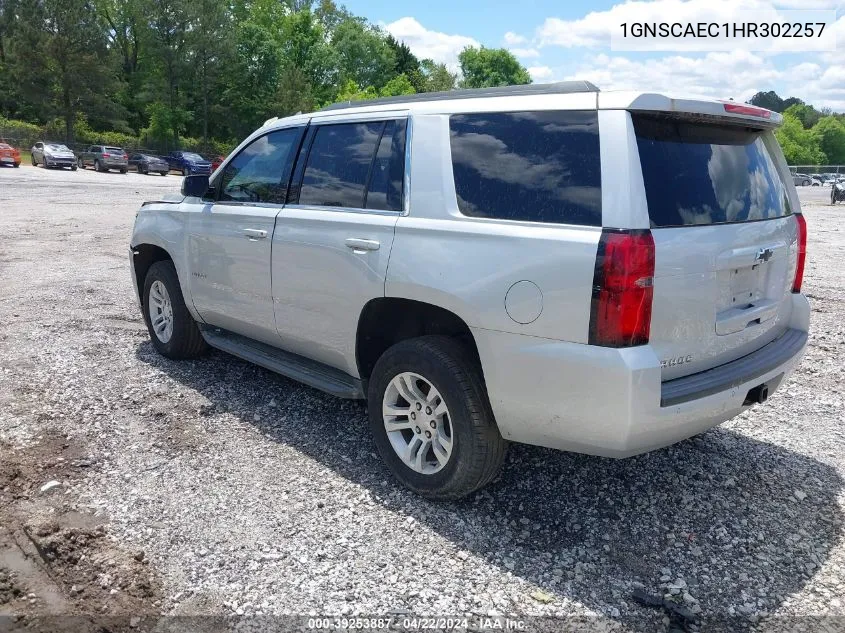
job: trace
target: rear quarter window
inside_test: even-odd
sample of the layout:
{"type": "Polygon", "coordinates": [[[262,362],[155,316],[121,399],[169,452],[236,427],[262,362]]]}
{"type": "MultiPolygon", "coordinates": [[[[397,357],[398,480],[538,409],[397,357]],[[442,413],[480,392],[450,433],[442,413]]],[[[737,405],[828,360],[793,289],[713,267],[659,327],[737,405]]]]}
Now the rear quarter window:
{"type": "Polygon", "coordinates": [[[768,148],[774,140],[764,138],[771,133],[744,127],[692,122],[650,115],[632,114],[652,228],[744,222],[782,217],[792,212],[786,188],[768,148]]]}
{"type": "Polygon", "coordinates": [[[538,111],[532,112],[484,113],[452,115],[450,119],[450,135],[453,170],[459,210],[466,216],[596,226],[601,226],[601,176],[597,112],[593,111],[538,111]]]}

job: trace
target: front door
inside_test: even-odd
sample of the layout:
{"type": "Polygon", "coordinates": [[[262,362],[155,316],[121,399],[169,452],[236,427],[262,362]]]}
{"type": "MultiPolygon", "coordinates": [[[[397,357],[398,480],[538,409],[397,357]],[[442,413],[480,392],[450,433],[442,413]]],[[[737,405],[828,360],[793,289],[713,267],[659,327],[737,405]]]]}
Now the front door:
{"type": "Polygon", "coordinates": [[[305,140],[293,182],[298,191],[297,203],[286,206],[276,219],[272,253],[273,273],[272,283],[277,328],[284,348],[343,370],[356,377],[355,345],[358,320],[365,304],[372,299],[384,296],[385,277],[394,237],[394,227],[403,208],[403,187],[406,119],[389,119],[382,114],[382,119],[313,125],[305,140]]]}
{"type": "Polygon", "coordinates": [[[236,155],[212,184],[215,192],[214,199],[207,201],[201,213],[192,214],[189,247],[190,289],[195,308],[205,322],[271,344],[278,344],[271,291],[271,247],[276,216],[284,206],[292,163],[298,149],[304,127],[293,127],[270,132],[255,139],[236,155]]]}

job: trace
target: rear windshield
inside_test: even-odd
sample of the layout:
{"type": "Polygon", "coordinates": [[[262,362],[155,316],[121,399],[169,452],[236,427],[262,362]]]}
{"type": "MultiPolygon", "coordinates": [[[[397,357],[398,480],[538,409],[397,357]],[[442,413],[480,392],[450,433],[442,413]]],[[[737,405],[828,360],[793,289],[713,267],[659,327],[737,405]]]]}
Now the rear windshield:
{"type": "Polygon", "coordinates": [[[105,151],[110,152],[122,152],[124,151],[120,148],[114,147],[105,147],[105,151]]]}
{"type": "Polygon", "coordinates": [[[787,192],[764,140],[765,132],[742,127],[733,127],[683,121],[638,114],[632,114],[652,227],[704,225],[762,220],[782,217],[791,213],[787,192]]]}

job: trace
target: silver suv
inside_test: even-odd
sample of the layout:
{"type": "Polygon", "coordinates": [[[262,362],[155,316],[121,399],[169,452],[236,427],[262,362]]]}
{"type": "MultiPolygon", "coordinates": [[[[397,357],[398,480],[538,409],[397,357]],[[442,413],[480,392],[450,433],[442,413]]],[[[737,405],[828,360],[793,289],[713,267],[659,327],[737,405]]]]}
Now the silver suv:
{"type": "Polygon", "coordinates": [[[654,94],[600,91],[584,81],[559,84],[427,94],[346,104],[264,123],[211,175],[188,176],[179,199],[146,203],[138,213],[130,248],[133,280],[154,347],[168,358],[190,358],[212,346],[340,397],[366,399],[376,447],[391,470],[409,488],[432,499],[456,499],[494,479],[510,441],[619,458],[655,449],[702,432],[767,399],[797,365],[806,346],[810,309],[801,291],[807,233],[790,173],[772,131],[782,120],[777,113],[731,102],[676,99],[654,94]]]}

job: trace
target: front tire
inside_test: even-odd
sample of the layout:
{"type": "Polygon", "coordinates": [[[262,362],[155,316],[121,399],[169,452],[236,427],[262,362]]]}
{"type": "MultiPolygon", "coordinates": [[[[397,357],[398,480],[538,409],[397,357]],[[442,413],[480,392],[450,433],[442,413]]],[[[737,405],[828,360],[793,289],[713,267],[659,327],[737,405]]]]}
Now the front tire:
{"type": "Polygon", "coordinates": [[[72,164],[74,165],[71,165],[71,171],[76,171],[78,167],[76,164],[72,164]]]}
{"type": "Polygon", "coordinates": [[[202,354],[208,349],[195,321],[186,307],[174,264],[169,259],[153,263],[146,275],[143,291],[143,314],[153,345],[160,354],[170,359],[185,359],[194,358],[202,354]]]}
{"type": "Polygon", "coordinates": [[[77,159],[77,166],[78,168],[83,170],[85,169],[85,165],[83,160],[81,157],[77,159]]]}
{"type": "Polygon", "coordinates": [[[183,177],[187,177],[189,174],[188,169],[184,167],[182,169],[182,175],[183,177]]]}
{"type": "Polygon", "coordinates": [[[477,362],[458,339],[442,336],[425,336],[400,342],[387,350],[377,362],[370,378],[368,393],[369,419],[376,446],[383,460],[401,483],[421,496],[436,500],[454,500],[465,496],[486,485],[496,476],[504,460],[507,443],[498,432],[477,362]]]}
{"type": "Polygon", "coordinates": [[[37,162],[35,156],[31,154],[31,163],[33,167],[37,167],[37,162]]]}

